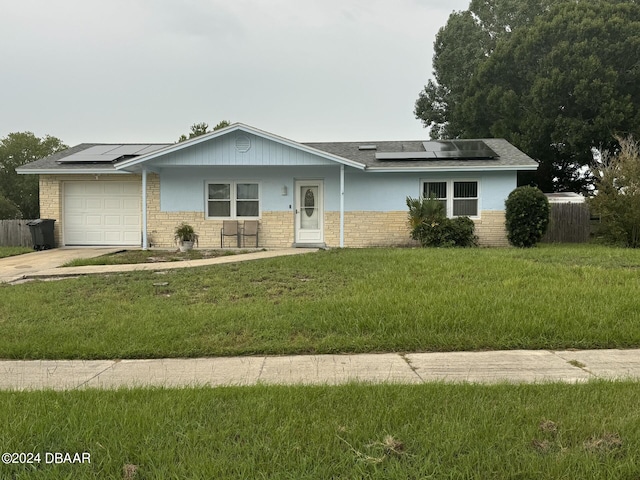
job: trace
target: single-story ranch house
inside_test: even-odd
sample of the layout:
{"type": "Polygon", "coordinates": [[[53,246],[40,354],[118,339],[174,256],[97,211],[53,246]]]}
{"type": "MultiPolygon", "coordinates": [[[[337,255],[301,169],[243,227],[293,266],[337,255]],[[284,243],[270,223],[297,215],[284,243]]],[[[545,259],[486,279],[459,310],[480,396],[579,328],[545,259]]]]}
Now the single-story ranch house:
{"type": "MultiPolygon", "coordinates": [[[[237,221],[240,230],[246,220],[259,220],[260,247],[320,246],[337,247],[357,247],[411,244],[407,219],[406,197],[434,194],[445,204],[448,216],[466,215],[473,219],[481,245],[506,245],[504,201],[517,184],[517,171],[536,170],[538,163],[503,139],[435,141],[385,141],[316,143],[300,143],[239,123],[180,143],[170,144],[82,144],[18,168],[20,174],[39,174],[41,217],[55,219],[56,245],[173,247],[175,227],[182,222],[192,224],[199,235],[199,247],[219,247],[223,220],[237,221]]],[[[232,238],[225,246],[235,246],[232,238]]]]}

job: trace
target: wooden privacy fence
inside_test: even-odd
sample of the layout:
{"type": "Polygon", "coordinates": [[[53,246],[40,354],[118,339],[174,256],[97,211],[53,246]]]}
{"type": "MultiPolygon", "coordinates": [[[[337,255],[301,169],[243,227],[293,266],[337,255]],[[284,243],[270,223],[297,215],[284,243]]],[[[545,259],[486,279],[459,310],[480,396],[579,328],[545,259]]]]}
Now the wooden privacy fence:
{"type": "Polygon", "coordinates": [[[589,209],[586,203],[551,203],[550,207],[550,223],[547,232],[541,241],[545,243],[584,243],[589,241],[591,230],[591,218],[589,209]]]}
{"type": "Polygon", "coordinates": [[[26,224],[31,220],[0,220],[0,246],[16,246],[33,247],[33,242],[29,226],[26,224]]]}

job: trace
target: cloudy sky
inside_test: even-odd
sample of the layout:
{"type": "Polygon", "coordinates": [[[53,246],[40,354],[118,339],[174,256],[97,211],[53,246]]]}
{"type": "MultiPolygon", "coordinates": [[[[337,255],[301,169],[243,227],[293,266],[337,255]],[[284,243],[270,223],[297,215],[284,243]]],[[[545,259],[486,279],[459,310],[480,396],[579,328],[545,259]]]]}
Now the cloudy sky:
{"type": "Polygon", "coordinates": [[[86,142],[173,142],[194,123],[204,121],[212,126],[222,119],[244,123],[300,142],[419,139],[428,135],[413,114],[414,101],[432,73],[433,39],[452,11],[467,9],[470,0],[99,0],[0,0],[0,138],[11,132],[32,130],[37,136],[54,135],[70,145],[86,142]]]}

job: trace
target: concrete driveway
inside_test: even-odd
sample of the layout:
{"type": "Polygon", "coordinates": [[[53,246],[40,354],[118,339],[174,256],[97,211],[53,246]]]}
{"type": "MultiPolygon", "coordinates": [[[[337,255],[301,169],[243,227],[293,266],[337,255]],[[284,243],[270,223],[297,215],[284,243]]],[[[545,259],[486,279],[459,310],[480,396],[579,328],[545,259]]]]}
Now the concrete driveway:
{"type": "Polygon", "coordinates": [[[24,254],[0,259],[0,283],[7,283],[21,279],[26,275],[34,274],[40,271],[48,270],[56,268],[72,260],[80,258],[91,258],[119,251],[124,248],[77,248],[65,247],[24,254]]]}

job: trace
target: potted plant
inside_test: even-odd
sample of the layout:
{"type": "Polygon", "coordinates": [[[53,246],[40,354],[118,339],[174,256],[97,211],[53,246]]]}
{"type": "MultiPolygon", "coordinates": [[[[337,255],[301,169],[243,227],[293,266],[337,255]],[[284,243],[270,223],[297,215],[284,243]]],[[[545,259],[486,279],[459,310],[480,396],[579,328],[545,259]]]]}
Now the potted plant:
{"type": "Polygon", "coordinates": [[[196,246],[198,242],[198,236],[195,232],[192,226],[183,222],[175,228],[175,240],[181,252],[185,252],[191,250],[195,244],[196,246]]]}

